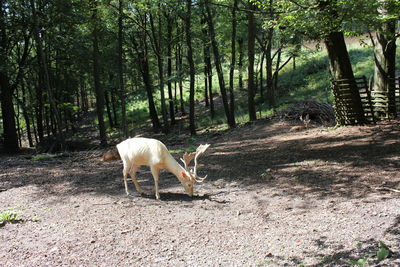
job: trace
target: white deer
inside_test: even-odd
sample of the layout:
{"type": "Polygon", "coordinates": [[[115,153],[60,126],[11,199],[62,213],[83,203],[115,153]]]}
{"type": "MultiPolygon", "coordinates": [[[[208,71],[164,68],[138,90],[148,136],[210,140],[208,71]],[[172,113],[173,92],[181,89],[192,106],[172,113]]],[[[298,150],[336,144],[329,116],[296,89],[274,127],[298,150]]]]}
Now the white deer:
{"type": "Polygon", "coordinates": [[[103,159],[106,160],[117,159],[121,158],[123,162],[123,175],[126,194],[129,195],[127,180],[128,174],[129,173],[137,191],[143,195],[143,191],[136,178],[136,173],[140,166],[146,165],[150,167],[154,179],[155,187],[155,193],[156,199],[160,198],[158,183],[159,179],[159,174],[161,169],[166,169],[173,173],[179,180],[189,196],[193,196],[193,187],[196,182],[202,183],[208,176],[203,177],[197,176],[197,160],[199,156],[203,154],[210,145],[208,144],[199,146],[195,152],[191,153],[186,152],[181,160],[184,164],[183,168],[171,155],[165,145],[161,142],[155,139],[137,137],[128,139],[118,144],[117,147],[118,153],[110,151],[104,154],[103,159]],[[189,164],[194,158],[194,164],[195,164],[193,169],[189,169],[189,164]]]}

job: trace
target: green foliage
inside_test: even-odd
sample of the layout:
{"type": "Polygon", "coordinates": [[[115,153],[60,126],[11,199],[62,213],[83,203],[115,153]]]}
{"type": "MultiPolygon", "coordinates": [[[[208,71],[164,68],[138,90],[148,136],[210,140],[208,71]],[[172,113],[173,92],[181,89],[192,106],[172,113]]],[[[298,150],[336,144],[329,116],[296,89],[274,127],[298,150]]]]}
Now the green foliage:
{"type": "Polygon", "coordinates": [[[55,156],[52,155],[50,154],[40,154],[35,156],[31,159],[34,161],[38,161],[47,160],[55,156]]]}
{"type": "Polygon", "coordinates": [[[5,211],[2,213],[0,213],[0,227],[5,225],[7,223],[15,223],[19,221],[18,216],[21,214],[17,211],[12,209],[5,211]]]}
{"type": "Polygon", "coordinates": [[[350,265],[357,266],[365,266],[369,263],[369,259],[368,258],[364,258],[362,259],[354,260],[350,260],[349,263],[350,265]]]}
{"type": "Polygon", "coordinates": [[[384,244],[381,240],[378,245],[379,249],[377,252],[377,257],[379,261],[381,261],[385,259],[390,257],[391,256],[391,252],[388,246],[384,244]]]}
{"type": "MultiPolygon", "coordinates": [[[[269,25],[274,25],[296,34],[301,34],[307,36],[312,39],[323,39],[328,33],[336,31],[341,31],[352,34],[359,34],[364,33],[367,27],[377,29],[384,20],[389,18],[398,17],[398,7],[395,0],[382,1],[368,0],[349,0],[327,1],[318,1],[300,0],[296,1],[274,0],[272,8],[275,13],[275,23],[268,21],[269,25]],[[391,6],[390,12],[383,16],[378,13],[378,10],[391,6]]],[[[271,1],[252,0],[268,13],[271,1]]]]}
{"type": "Polygon", "coordinates": [[[296,64],[296,69],[294,69],[290,66],[287,66],[280,75],[279,80],[279,91],[282,98],[280,100],[285,102],[291,100],[307,99],[308,98],[326,102],[331,102],[331,96],[329,92],[329,82],[328,63],[327,56],[325,51],[318,51],[316,52],[309,52],[298,58],[296,64]]]}
{"type": "MultiPolygon", "coordinates": [[[[272,43],[273,53],[279,48],[283,48],[282,61],[291,56],[296,56],[296,69],[289,63],[280,73],[277,93],[278,105],[294,99],[311,98],[322,101],[332,102],[329,83],[328,62],[324,51],[300,53],[299,44],[306,38],[322,39],[330,31],[343,31],[349,36],[379,29],[382,23],[399,17],[400,3],[396,0],[352,0],[320,1],[298,0],[294,1],[278,0],[269,1],[251,0],[259,6],[256,16],[256,31],[260,42],[256,47],[256,65],[262,51],[260,43],[266,44],[266,29],[273,28],[274,32],[272,43]]],[[[118,39],[118,0],[97,0],[97,20],[93,22],[91,5],[93,1],[57,0],[44,5],[37,2],[37,8],[41,30],[41,40],[45,47],[45,56],[48,61],[51,88],[62,119],[67,126],[75,123],[74,118],[95,107],[93,84],[92,33],[95,24],[98,28],[101,72],[100,82],[110,102],[112,93],[120,123],[121,118],[117,57],[118,39]]],[[[172,44],[173,70],[169,78],[165,72],[165,81],[183,81],[185,105],[189,96],[187,55],[183,21],[185,1],[147,0],[124,1],[123,12],[123,62],[128,128],[149,125],[148,103],[137,58],[137,53],[132,42],[133,38],[141,38],[139,50],[146,47],[156,108],[160,116],[160,93],[158,86],[157,56],[154,50],[154,42],[149,23],[152,15],[156,30],[160,25],[163,58],[165,66],[168,37],[166,29],[167,16],[173,20],[172,44]],[[182,68],[179,72],[175,66],[178,46],[182,54],[182,68]]],[[[31,129],[39,123],[35,114],[43,114],[42,126],[56,127],[51,116],[48,92],[41,91],[37,62],[37,47],[26,29],[32,29],[32,12],[29,1],[5,1],[0,7],[4,13],[4,27],[8,35],[7,60],[7,66],[0,64],[0,69],[8,71],[10,81],[17,81],[20,67],[23,76],[19,84],[15,84],[14,105],[21,133],[25,135],[27,123],[23,117],[25,110],[30,119],[31,129]],[[23,49],[27,42],[29,50],[25,66],[19,66],[23,49]],[[43,100],[43,109],[39,111],[39,104],[43,100]],[[26,104],[22,104],[23,97],[26,104]]],[[[226,86],[228,82],[231,47],[231,9],[232,1],[218,0],[219,5],[211,5],[226,86]]],[[[193,1],[191,28],[196,68],[196,100],[202,101],[204,97],[204,57],[203,53],[204,43],[209,40],[203,30],[205,26],[203,19],[202,1],[193,1]]],[[[355,76],[365,75],[368,79],[373,73],[373,52],[371,47],[349,49],[355,76]]],[[[196,114],[201,116],[195,121],[198,127],[205,130],[226,130],[224,109],[218,104],[215,117],[211,119],[206,109],[196,107],[196,114]]],[[[237,38],[244,40],[244,73],[246,73],[247,1],[240,1],[237,16],[237,38]]],[[[236,100],[235,114],[238,124],[248,122],[246,93],[235,90],[236,100]]],[[[274,113],[257,92],[256,98],[257,115],[263,117],[274,113]]],[[[213,70],[213,92],[219,92],[217,75],[213,70]]],[[[45,160],[49,155],[38,155],[32,160],[45,160]]],[[[235,75],[235,89],[238,89],[238,71],[235,75]]],[[[0,124],[0,136],[5,131],[0,124]]],[[[277,64],[275,56],[273,67],[277,64]]]]}
{"type": "MultiPolygon", "coordinates": [[[[378,252],[377,250],[376,255],[378,262],[379,262],[386,259],[390,257],[392,253],[390,249],[384,242],[380,241],[378,244],[378,252]]],[[[351,265],[358,266],[365,266],[369,264],[370,262],[371,261],[367,258],[362,258],[360,259],[354,259],[349,261],[350,266],[351,265]]],[[[357,241],[356,246],[359,250],[360,249],[362,245],[359,241],[358,243],[357,241]]]]}

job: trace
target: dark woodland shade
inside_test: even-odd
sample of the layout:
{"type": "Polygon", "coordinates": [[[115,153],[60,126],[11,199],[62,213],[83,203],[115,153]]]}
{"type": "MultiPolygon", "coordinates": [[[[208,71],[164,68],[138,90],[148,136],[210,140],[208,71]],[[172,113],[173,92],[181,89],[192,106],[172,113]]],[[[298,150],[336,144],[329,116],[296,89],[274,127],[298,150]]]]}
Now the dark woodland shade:
{"type": "MultiPolygon", "coordinates": [[[[18,152],[26,136],[30,147],[53,140],[64,150],[69,150],[79,124],[87,118],[95,119],[97,128],[96,142],[103,146],[107,145],[109,136],[114,130],[127,137],[132,129],[149,121],[154,132],[174,133],[184,131],[194,135],[198,129],[225,123],[232,129],[237,125],[236,118],[246,118],[243,113],[248,113],[248,120],[254,120],[282,104],[283,98],[301,87],[308,73],[297,72],[295,61],[302,53],[301,48],[304,39],[325,40],[332,79],[336,81],[346,80],[349,90],[333,86],[333,92],[338,124],[361,124],[378,119],[397,117],[399,101],[395,62],[397,30],[400,8],[395,0],[385,1],[362,0],[342,1],[316,1],[317,5],[311,9],[295,1],[273,0],[238,1],[233,0],[221,2],[212,0],[186,1],[136,1],[116,0],[110,5],[98,0],[82,1],[0,0],[0,96],[1,106],[0,121],[4,124],[0,128],[1,149],[9,153],[18,152]],[[343,30],[349,21],[360,28],[353,30],[376,32],[371,38],[374,43],[374,60],[375,72],[372,86],[368,83],[371,94],[367,113],[363,94],[357,86],[346,46],[343,30]],[[293,63],[294,82],[284,86],[281,71],[289,61],[293,63]],[[360,9],[349,15],[345,6],[361,2],[360,9]],[[206,112],[200,107],[204,100],[206,112]],[[383,23],[378,17],[388,17],[383,23]],[[210,120],[203,118],[208,112],[210,120]],[[204,98],[198,96],[203,90],[204,98]]],[[[321,86],[306,89],[323,90],[330,81],[326,78],[321,86]]],[[[316,67],[316,72],[326,71],[326,64],[316,67]]],[[[318,95],[314,100],[322,101],[318,95]]]]}

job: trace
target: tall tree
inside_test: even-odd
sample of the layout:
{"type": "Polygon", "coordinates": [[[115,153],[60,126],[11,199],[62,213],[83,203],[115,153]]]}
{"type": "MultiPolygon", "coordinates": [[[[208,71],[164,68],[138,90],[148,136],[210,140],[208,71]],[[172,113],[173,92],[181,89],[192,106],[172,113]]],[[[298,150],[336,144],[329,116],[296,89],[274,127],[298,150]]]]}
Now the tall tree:
{"type": "Polygon", "coordinates": [[[242,92],[244,90],[243,79],[243,69],[244,45],[244,39],[240,37],[238,39],[239,60],[238,58],[239,79],[239,88],[242,92]]]}
{"type": "Polygon", "coordinates": [[[399,18],[398,14],[400,11],[398,6],[396,10],[396,1],[392,0],[378,0],[378,12],[380,16],[377,16],[381,19],[376,32],[376,37],[371,36],[372,41],[374,48],[374,60],[375,64],[373,90],[375,95],[379,95],[379,98],[385,102],[383,106],[378,102],[375,103],[375,110],[383,113],[377,115],[385,117],[394,117],[397,115],[395,101],[395,84],[394,80],[396,72],[395,64],[396,54],[396,24],[399,18]]]}
{"type": "Polygon", "coordinates": [[[255,7],[250,1],[249,6],[249,10],[247,15],[248,17],[248,107],[249,119],[250,121],[258,119],[256,117],[255,103],[254,99],[255,95],[254,69],[255,49],[255,18],[254,13],[255,7]]]}
{"type": "Polygon", "coordinates": [[[100,62],[99,58],[100,54],[99,47],[99,28],[98,7],[97,0],[91,0],[92,14],[92,28],[93,26],[92,35],[92,40],[93,48],[92,52],[93,64],[93,72],[94,86],[96,98],[96,110],[97,114],[99,131],[100,139],[100,143],[103,147],[107,145],[107,140],[105,124],[104,119],[104,91],[101,85],[100,76],[100,62]]]}
{"type": "Polygon", "coordinates": [[[164,57],[163,59],[164,48],[162,23],[161,8],[161,3],[159,3],[158,8],[159,10],[157,15],[158,17],[158,29],[156,29],[154,21],[154,16],[150,11],[149,17],[152,35],[152,39],[153,49],[155,53],[157,60],[158,71],[159,85],[161,100],[160,98],[161,104],[161,110],[163,121],[163,132],[168,134],[169,130],[169,124],[165,97],[164,86],[164,57]]]}
{"type": "MultiPolygon", "coordinates": [[[[274,3],[274,8],[279,14],[279,25],[285,28],[295,34],[305,34],[310,38],[318,40],[323,39],[327,49],[330,66],[330,70],[333,80],[347,80],[354,81],[354,75],[344,39],[343,32],[344,22],[356,13],[361,13],[355,9],[361,6],[363,1],[357,0],[346,1],[324,0],[309,1],[305,0],[293,1],[276,0],[274,3]]],[[[342,111],[343,116],[338,120],[338,124],[362,124],[366,123],[361,101],[355,82],[350,82],[350,87],[351,97],[347,98],[343,98],[338,94],[334,92],[335,103],[340,103],[340,107],[345,108],[342,111]]],[[[265,1],[256,1],[266,8],[271,8],[265,1]]],[[[334,86],[332,90],[337,90],[334,86]]]]}
{"type": "Polygon", "coordinates": [[[53,90],[51,87],[49,72],[45,54],[42,43],[41,35],[39,31],[39,19],[37,14],[34,0],[30,0],[30,5],[32,10],[33,24],[33,33],[36,44],[37,56],[39,67],[39,71],[40,75],[43,79],[43,84],[46,89],[48,99],[50,103],[51,115],[51,119],[53,119],[57,130],[57,139],[61,146],[61,149],[65,149],[65,138],[63,132],[64,128],[57,105],[53,90]]]}
{"type": "Polygon", "coordinates": [[[165,13],[167,21],[167,73],[168,77],[167,82],[169,101],[169,112],[171,123],[173,126],[175,124],[175,120],[174,101],[174,97],[172,91],[172,45],[173,31],[173,27],[174,19],[171,14],[170,11],[166,11],[165,13]]]}
{"type": "Polygon", "coordinates": [[[18,143],[18,138],[16,125],[15,118],[15,114],[13,100],[13,94],[14,88],[11,86],[8,72],[9,68],[7,63],[8,63],[9,40],[8,40],[5,17],[6,19],[6,5],[7,1],[0,0],[0,78],[1,100],[2,116],[3,120],[4,138],[4,145],[6,152],[12,153],[17,152],[19,148],[18,143]]]}
{"type": "Polygon", "coordinates": [[[235,107],[234,86],[234,72],[236,65],[236,47],[237,19],[237,15],[236,15],[238,7],[238,0],[233,0],[233,6],[231,14],[232,14],[232,23],[231,21],[232,26],[231,47],[231,61],[229,75],[229,81],[230,103],[230,116],[231,116],[230,120],[235,124],[235,107]]]}
{"type": "Polygon", "coordinates": [[[123,46],[123,42],[124,38],[123,33],[123,15],[124,17],[123,10],[123,0],[119,0],[118,3],[118,77],[119,93],[121,104],[121,122],[122,130],[124,137],[128,137],[128,133],[126,117],[126,100],[124,82],[124,70],[123,65],[124,67],[123,46]]]}
{"type": "Polygon", "coordinates": [[[210,112],[210,116],[212,120],[215,116],[215,112],[213,94],[213,81],[212,76],[213,76],[211,60],[210,47],[210,41],[208,37],[209,36],[207,28],[208,28],[207,22],[206,18],[207,16],[203,11],[203,17],[201,21],[203,25],[202,29],[203,37],[202,39],[203,43],[203,48],[204,66],[205,86],[205,90],[207,90],[207,92],[205,92],[206,98],[206,107],[208,103],[209,104],[210,112]]]}
{"type": "Polygon", "coordinates": [[[144,18],[143,22],[143,26],[139,32],[135,32],[131,35],[131,39],[133,47],[136,53],[136,61],[143,79],[144,86],[147,94],[148,105],[150,118],[152,122],[153,130],[155,132],[159,132],[161,129],[161,124],[158,118],[157,112],[154,100],[153,91],[153,86],[150,71],[148,55],[148,50],[146,28],[146,21],[144,18]],[[135,39],[137,34],[140,43],[135,39]]]}
{"type": "MultiPolygon", "coordinates": [[[[265,47],[266,69],[266,99],[270,107],[274,108],[276,106],[275,97],[275,91],[273,85],[273,70],[272,66],[273,62],[272,51],[272,47],[274,31],[274,27],[270,26],[266,31],[266,43],[265,47]]],[[[272,22],[274,20],[273,1],[274,0],[269,0],[268,13],[269,18],[272,22]]]]}
{"type": "MultiPolygon", "coordinates": [[[[179,90],[180,94],[180,110],[182,115],[185,115],[186,112],[185,111],[183,95],[183,72],[182,68],[183,62],[183,52],[182,45],[179,41],[176,46],[176,69],[178,81],[179,90]]],[[[179,25],[177,31],[177,36],[180,36],[181,33],[179,25]]]]}
{"type": "Polygon", "coordinates": [[[186,4],[185,25],[185,30],[187,50],[187,57],[189,65],[190,84],[189,107],[190,105],[189,114],[189,124],[190,132],[193,136],[196,134],[195,117],[194,96],[195,90],[195,69],[193,55],[192,41],[191,28],[192,4],[192,0],[186,0],[186,4]]]}
{"type": "Polygon", "coordinates": [[[224,109],[228,124],[230,128],[235,128],[236,124],[234,120],[231,119],[233,118],[230,114],[231,112],[235,112],[230,110],[229,105],[224,78],[221,61],[219,50],[216,38],[215,29],[213,20],[213,16],[210,7],[210,0],[204,0],[204,5],[206,13],[206,18],[208,26],[211,43],[212,48],[214,56],[215,67],[216,69],[221,93],[224,109]]]}
{"type": "Polygon", "coordinates": [[[29,147],[33,147],[34,146],[33,142],[31,126],[31,115],[29,111],[30,107],[29,107],[27,99],[29,98],[27,96],[25,83],[26,82],[22,81],[21,86],[22,96],[22,100],[21,107],[23,112],[23,116],[26,124],[27,135],[29,146],[29,147]]]}

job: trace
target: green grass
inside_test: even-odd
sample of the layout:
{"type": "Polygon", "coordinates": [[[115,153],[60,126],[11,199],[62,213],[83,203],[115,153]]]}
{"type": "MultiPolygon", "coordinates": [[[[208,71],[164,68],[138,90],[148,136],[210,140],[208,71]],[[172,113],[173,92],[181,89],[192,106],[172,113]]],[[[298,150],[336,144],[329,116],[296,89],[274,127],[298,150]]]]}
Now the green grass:
{"type": "MultiPolygon", "coordinates": [[[[287,107],[286,103],[293,100],[312,99],[318,101],[332,103],[333,99],[330,82],[329,65],[328,59],[326,51],[322,50],[304,50],[302,55],[296,58],[296,68],[293,70],[293,64],[289,63],[281,71],[279,75],[279,81],[276,99],[278,110],[287,107]]],[[[374,73],[373,48],[368,46],[361,46],[358,42],[354,42],[348,45],[349,49],[349,54],[355,76],[366,76],[368,80],[374,73]]],[[[149,123],[149,119],[147,99],[142,91],[139,96],[135,95],[128,98],[127,112],[128,118],[129,128],[134,128],[142,126],[149,123]]],[[[216,107],[215,113],[215,117],[211,119],[209,112],[202,113],[196,121],[196,126],[201,129],[217,131],[228,129],[224,110],[222,105],[216,107]]],[[[238,124],[246,123],[249,120],[247,102],[247,96],[246,92],[238,92],[238,70],[235,73],[235,116],[238,124]]],[[[275,111],[268,106],[263,100],[262,102],[258,93],[256,97],[257,106],[256,107],[257,117],[264,117],[272,115],[275,111]]],[[[196,77],[195,90],[195,99],[200,100],[204,99],[204,75],[200,72],[196,77]]],[[[186,107],[186,111],[188,111],[189,87],[189,80],[184,80],[184,99],[186,107]]],[[[160,94],[158,88],[154,85],[154,96],[158,114],[161,115],[161,109],[159,105],[160,94]]],[[[213,92],[219,92],[218,78],[214,70],[213,83],[213,92]]],[[[228,81],[229,65],[225,64],[223,68],[226,86],[228,91],[228,81]]],[[[398,48],[396,60],[400,62],[400,52],[398,48]]],[[[199,110],[196,105],[196,114],[199,115],[199,110]]],[[[244,76],[244,84],[248,79],[244,76]]],[[[167,97],[167,89],[165,86],[165,92],[167,97]]],[[[179,100],[179,91],[177,96],[179,100]]]]}
{"type": "Polygon", "coordinates": [[[53,157],[54,157],[54,155],[48,154],[40,154],[38,155],[37,155],[33,157],[32,158],[33,161],[40,161],[49,159],[53,157]]]}

